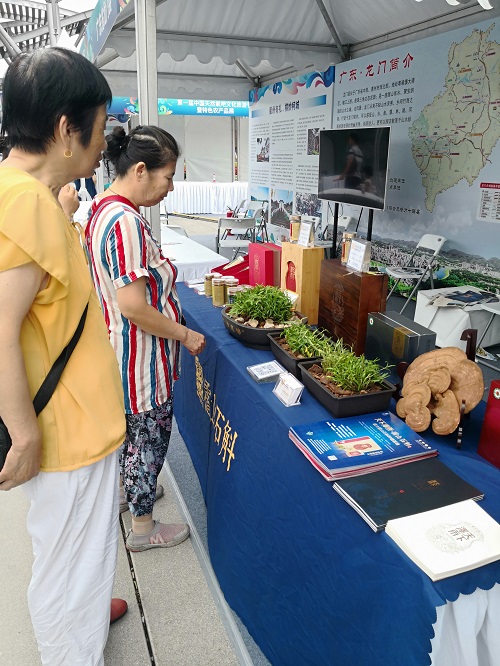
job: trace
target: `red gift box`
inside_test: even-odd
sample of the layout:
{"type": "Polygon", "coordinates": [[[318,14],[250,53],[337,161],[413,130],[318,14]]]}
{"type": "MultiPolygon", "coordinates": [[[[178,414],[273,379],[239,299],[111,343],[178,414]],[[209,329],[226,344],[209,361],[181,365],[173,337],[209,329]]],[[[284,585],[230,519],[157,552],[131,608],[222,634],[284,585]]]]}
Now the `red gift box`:
{"type": "Polygon", "coordinates": [[[224,276],[232,276],[238,278],[240,284],[249,284],[249,255],[243,255],[227,263],[216,267],[211,270],[211,272],[217,272],[224,276]]]}
{"type": "Polygon", "coordinates": [[[275,244],[271,243],[249,243],[249,284],[253,286],[258,284],[274,286],[280,286],[281,248],[275,244]]]}
{"type": "Polygon", "coordinates": [[[478,447],[478,454],[500,469],[500,380],[492,380],[490,387],[489,394],[478,447]]]}

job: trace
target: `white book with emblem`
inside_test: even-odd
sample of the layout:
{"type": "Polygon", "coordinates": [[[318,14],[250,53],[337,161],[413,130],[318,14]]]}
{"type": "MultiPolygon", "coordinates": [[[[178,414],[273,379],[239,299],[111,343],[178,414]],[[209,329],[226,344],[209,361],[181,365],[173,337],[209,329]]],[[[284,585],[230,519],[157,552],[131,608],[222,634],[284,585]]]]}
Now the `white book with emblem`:
{"type": "Polygon", "coordinates": [[[474,569],[500,559],[500,525],[482,507],[471,499],[432,510],[388,521],[385,532],[406,554],[416,564],[434,581],[474,569]]]}

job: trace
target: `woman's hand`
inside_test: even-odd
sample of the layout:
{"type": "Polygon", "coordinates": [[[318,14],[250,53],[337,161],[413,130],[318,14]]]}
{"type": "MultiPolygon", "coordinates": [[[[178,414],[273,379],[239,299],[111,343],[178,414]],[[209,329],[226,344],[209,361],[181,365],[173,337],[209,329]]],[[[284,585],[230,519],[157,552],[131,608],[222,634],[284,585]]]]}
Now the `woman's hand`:
{"type": "Polygon", "coordinates": [[[7,491],[26,482],[37,475],[40,469],[42,453],[42,440],[41,433],[38,426],[29,441],[26,441],[21,444],[13,440],[12,446],[6,458],[5,464],[0,474],[0,491],[7,491]]]}
{"type": "Polygon", "coordinates": [[[72,217],[79,207],[79,201],[77,192],[74,186],[70,184],[62,186],[59,192],[58,199],[61,206],[64,212],[70,221],[72,217]]]}
{"type": "Polygon", "coordinates": [[[188,328],[186,328],[186,338],[182,343],[186,348],[192,355],[197,355],[201,353],[206,345],[206,341],[204,335],[188,328]]]}

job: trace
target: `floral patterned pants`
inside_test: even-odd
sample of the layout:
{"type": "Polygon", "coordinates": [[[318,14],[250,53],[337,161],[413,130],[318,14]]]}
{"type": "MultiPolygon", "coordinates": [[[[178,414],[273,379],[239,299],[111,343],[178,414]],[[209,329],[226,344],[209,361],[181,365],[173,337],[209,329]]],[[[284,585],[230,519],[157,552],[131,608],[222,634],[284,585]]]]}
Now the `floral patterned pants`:
{"type": "Polygon", "coordinates": [[[168,449],[172,427],[173,403],[170,397],[167,402],[155,409],[143,413],[126,415],[127,432],[125,440],[120,451],[120,472],[126,498],[133,516],[144,516],[152,513],[155,497],[158,476],[162,468],[168,449]]]}

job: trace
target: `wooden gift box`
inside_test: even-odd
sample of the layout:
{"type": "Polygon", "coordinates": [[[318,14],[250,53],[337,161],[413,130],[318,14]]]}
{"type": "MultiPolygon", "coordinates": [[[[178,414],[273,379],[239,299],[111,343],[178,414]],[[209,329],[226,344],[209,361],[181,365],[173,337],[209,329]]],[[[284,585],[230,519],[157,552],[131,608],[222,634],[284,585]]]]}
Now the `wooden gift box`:
{"type": "Polygon", "coordinates": [[[342,338],[346,345],[352,345],[354,352],[358,355],[365,352],[368,312],[385,312],[387,295],[388,281],[388,274],[360,273],[341,265],[340,259],[331,259],[322,261],[321,268],[321,274],[318,324],[331,332],[335,339],[342,338]]]}
{"type": "Polygon", "coordinates": [[[324,247],[307,247],[283,241],[281,260],[281,289],[299,294],[294,308],[308,318],[308,323],[314,325],[318,323],[318,318],[320,283],[321,264],[324,256],[324,247]]]}

